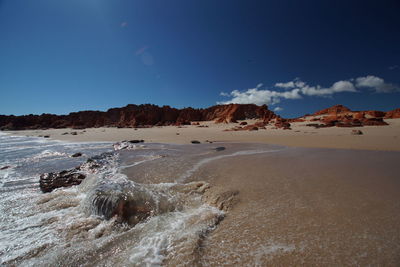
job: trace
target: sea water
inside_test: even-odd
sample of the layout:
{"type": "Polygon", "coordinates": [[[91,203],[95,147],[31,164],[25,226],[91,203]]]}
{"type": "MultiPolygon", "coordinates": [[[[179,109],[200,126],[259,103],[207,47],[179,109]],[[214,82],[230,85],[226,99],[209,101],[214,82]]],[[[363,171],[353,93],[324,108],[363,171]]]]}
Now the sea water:
{"type": "Polygon", "coordinates": [[[216,144],[187,145],[145,144],[131,150],[114,151],[112,143],[102,142],[93,142],[77,143],[56,141],[43,138],[15,136],[0,133],[0,176],[0,264],[10,266],[196,266],[200,261],[199,246],[208,233],[213,230],[224,216],[223,212],[203,202],[197,181],[205,179],[198,170],[210,161],[228,157],[269,152],[274,149],[261,149],[257,146],[247,146],[243,147],[226,144],[228,149],[221,151],[216,144]],[[130,191],[148,195],[156,206],[155,212],[149,217],[134,225],[118,222],[114,217],[107,220],[100,214],[94,212],[93,197],[99,190],[105,188],[113,194],[130,191]],[[42,193],[39,187],[40,174],[48,172],[57,172],[79,166],[92,157],[103,153],[108,153],[103,166],[94,172],[90,170],[85,171],[86,178],[80,185],[67,188],[59,188],[49,193],[42,193]],[[70,157],[77,152],[83,153],[81,157],[70,157]]]}

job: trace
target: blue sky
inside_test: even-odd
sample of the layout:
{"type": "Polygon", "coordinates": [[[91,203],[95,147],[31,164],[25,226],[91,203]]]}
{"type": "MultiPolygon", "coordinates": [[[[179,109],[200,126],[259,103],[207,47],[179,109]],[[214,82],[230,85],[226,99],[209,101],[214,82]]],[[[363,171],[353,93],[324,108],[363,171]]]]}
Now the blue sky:
{"type": "Polygon", "coordinates": [[[364,1],[281,0],[277,1],[211,1],[93,0],[0,0],[0,114],[32,114],[50,113],[63,114],[80,110],[104,110],[129,104],[149,103],[179,107],[205,107],[220,103],[265,103],[285,117],[294,117],[339,103],[354,109],[367,109],[388,110],[400,107],[400,19],[400,2],[396,0],[364,1]]]}

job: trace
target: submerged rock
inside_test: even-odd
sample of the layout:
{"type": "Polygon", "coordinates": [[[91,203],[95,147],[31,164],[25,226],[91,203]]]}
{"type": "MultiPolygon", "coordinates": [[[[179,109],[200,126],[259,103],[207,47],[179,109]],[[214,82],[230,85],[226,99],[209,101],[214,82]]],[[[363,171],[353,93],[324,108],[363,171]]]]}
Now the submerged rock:
{"type": "Polygon", "coordinates": [[[75,153],[70,156],[72,157],[78,157],[82,156],[82,153],[78,152],[79,153],[75,153]]]}
{"type": "Polygon", "coordinates": [[[117,216],[117,221],[131,225],[134,225],[147,219],[148,217],[176,210],[180,210],[185,195],[202,194],[210,187],[206,182],[196,182],[185,184],[178,184],[165,188],[161,188],[156,185],[148,185],[138,184],[130,181],[126,181],[121,183],[108,183],[102,184],[94,190],[90,198],[91,212],[108,220],[117,216]],[[176,198],[176,194],[181,194],[180,198],[176,198]]]}
{"type": "Polygon", "coordinates": [[[222,151],[226,149],[225,147],[216,147],[215,150],[218,151],[222,151]]]}
{"type": "Polygon", "coordinates": [[[98,187],[92,197],[92,212],[97,215],[104,217],[104,219],[108,220],[117,215],[117,221],[134,225],[144,220],[155,213],[159,213],[160,211],[154,198],[151,193],[146,191],[143,187],[138,184],[134,186],[127,184],[122,185],[118,184],[109,184],[98,187]]]}
{"type": "Polygon", "coordinates": [[[12,167],[10,166],[6,165],[8,166],[4,166],[0,168],[0,170],[4,170],[12,167]]]}

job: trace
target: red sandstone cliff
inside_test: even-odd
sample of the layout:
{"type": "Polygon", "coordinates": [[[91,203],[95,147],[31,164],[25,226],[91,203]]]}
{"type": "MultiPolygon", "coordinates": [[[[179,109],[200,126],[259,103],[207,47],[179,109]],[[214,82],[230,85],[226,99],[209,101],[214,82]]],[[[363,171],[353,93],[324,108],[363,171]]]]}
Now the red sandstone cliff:
{"type": "Polygon", "coordinates": [[[236,120],[251,119],[260,119],[267,121],[277,116],[272,111],[268,110],[267,105],[259,106],[252,104],[243,105],[239,104],[220,105],[214,106],[204,109],[196,109],[190,108],[178,109],[167,106],[160,107],[155,105],[146,104],[144,105],[130,105],[120,108],[112,108],[105,112],[99,111],[84,111],[71,113],[67,115],[62,115],[44,114],[40,115],[8,116],[0,115],[0,128],[6,130],[38,129],[43,128],[64,128],[68,127],[77,128],[84,128],[108,126],[113,127],[142,127],[158,125],[173,125],[190,124],[191,121],[206,121],[213,120],[217,123],[226,122],[235,122],[236,120]]]}
{"type": "Polygon", "coordinates": [[[350,109],[342,105],[334,105],[334,106],[318,111],[313,114],[316,115],[333,114],[334,114],[346,112],[351,111],[350,109]]]}
{"type": "Polygon", "coordinates": [[[400,118],[400,108],[396,109],[395,109],[391,111],[386,112],[385,117],[386,118],[400,118]]]}

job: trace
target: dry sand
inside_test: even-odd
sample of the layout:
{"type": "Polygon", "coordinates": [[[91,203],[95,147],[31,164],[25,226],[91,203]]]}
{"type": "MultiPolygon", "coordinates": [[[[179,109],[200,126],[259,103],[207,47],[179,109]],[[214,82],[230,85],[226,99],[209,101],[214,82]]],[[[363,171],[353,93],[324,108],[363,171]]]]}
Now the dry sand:
{"type": "MultiPolygon", "coordinates": [[[[212,122],[200,122],[200,124],[209,127],[199,127],[194,125],[178,127],[172,126],[132,129],[134,128],[90,128],[83,130],[61,129],[37,130],[15,131],[8,131],[9,133],[17,135],[37,136],[49,135],[53,139],[71,141],[116,141],[136,139],[142,139],[148,142],[186,144],[193,140],[198,140],[204,143],[206,140],[222,142],[243,142],[276,144],[280,145],[300,147],[359,149],[373,150],[400,151],[400,119],[387,119],[389,126],[370,126],[350,128],[342,128],[336,127],[316,129],[304,125],[307,123],[292,123],[292,130],[273,129],[273,126],[267,126],[267,129],[261,129],[257,131],[223,131],[238,125],[237,123],[233,124],[216,124],[212,122]],[[351,135],[351,131],[357,129],[361,130],[364,135],[351,135]],[[71,132],[77,132],[77,135],[65,134],[71,132]]],[[[250,123],[254,123],[254,121],[246,120],[250,123]]]]}

